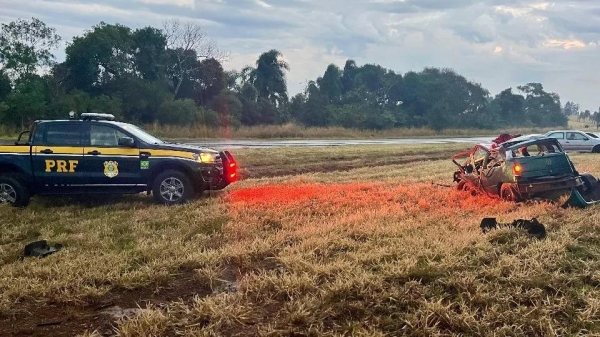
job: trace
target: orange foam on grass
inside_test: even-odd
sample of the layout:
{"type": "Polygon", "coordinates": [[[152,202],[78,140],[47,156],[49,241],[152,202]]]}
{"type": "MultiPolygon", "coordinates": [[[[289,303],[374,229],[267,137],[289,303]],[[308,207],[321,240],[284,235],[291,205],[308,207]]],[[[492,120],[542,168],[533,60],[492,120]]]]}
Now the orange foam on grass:
{"type": "Polygon", "coordinates": [[[450,188],[446,188],[425,183],[394,185],[379,183],[364,183],[326,184],[314,183],[312,184],[294,184],[268,185],[243,189],[234,191],[228,195],[227,200],[234,207],[254,207],[264,209],[277,209],[297,207],[325,207],[334,209],[349,208],[359,210],[385,207],[390,211],[390,205],[400,206],[404,213],[423,212],[479,211],[492,208],[500,208],[500,210],[508,210],[514,205],[483,195],[475,196],[450,188]]]}

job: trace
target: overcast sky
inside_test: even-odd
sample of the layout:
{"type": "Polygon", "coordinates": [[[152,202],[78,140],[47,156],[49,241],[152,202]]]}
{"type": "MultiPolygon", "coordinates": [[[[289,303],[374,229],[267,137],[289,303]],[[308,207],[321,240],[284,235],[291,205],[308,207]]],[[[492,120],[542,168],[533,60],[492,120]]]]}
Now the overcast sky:
{"type": "MultiPolygon", "coordinates": [[[[159,27],[164,19],[198,20],[221,48],[232,53],[225,69],[239,69],[254,62],[260,53],[274,48],[281,51],[292,68],[287,81],[292,95],[302,90],[307,81],[322,75],[327,65],[333,62],[343,68],[345,60],[352,57],[358,64],[375,63],[402,73],[412,70],[418,71],[427,66],[452,68],[472,80],[480,83],[495,95],[501,90],[530,82],[541,82],[547,90],[557,92],[564,104],[568,99],[580,103],[582,109],[598,110],[600,101],[600,0],[580,0],[548,2],[515,0],[215,0],[0,0],[0,22],[5,23],[18,18],[38,17],[51,26],[55,27],[66,43],[100,21],[125,24],[135,29],[149,25],[159,27]]],[[[64,59],[64,52],[59,50],[56,54],[59,61],[64,59]]]]}

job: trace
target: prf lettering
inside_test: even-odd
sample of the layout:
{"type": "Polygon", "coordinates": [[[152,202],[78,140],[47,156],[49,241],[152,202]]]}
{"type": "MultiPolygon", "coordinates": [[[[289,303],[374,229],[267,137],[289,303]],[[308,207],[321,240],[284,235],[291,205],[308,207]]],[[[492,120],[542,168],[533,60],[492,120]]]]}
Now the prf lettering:
{"type": "Polygon", "coordinates": [[[68,161],[64,160],[45,160],[45,172],[49,173],[53,171],[53,170],[58,173],[74,173],[76,168],[78,164],[78,160],[70,160],[68,161]]]}

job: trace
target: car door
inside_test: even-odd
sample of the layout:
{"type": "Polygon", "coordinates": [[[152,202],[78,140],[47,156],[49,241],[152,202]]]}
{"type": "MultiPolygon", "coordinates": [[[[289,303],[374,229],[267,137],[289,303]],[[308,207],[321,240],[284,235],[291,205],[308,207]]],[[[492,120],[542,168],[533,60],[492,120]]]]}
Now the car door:
{"type": "Polygon", "coordinates": [[[481,186],[485,188],[486,192],[496,195],[499,194],[499,186],[503,183],[504,173],[504,168],[503,164],[505,160],[505,154],[503,155],[497,151],[492,151],[487,154],[484,167],[480,176],[481,186]]]}
{"type": "Polygon", "coordinates": [[[589,140],[589,138],[580,132],[566,132],[566,143],[569,144],[569,149],[573,151],[591,151],[591,143],[589,140]]]}
{"type": "Polygon", "coordinates": [[[83,128],[82,123],[75,122],[56,122],[40,123],[36,128],[35,134],[32,140],[32,158],[33,170],[36,180],[43,187],[52,188],[62,188],[72,185],[78,185],[84,183],[85,177],[80,166],[83,160],[83,128]]]}
{"type": "Polygon", "coordinates": [[[106,187],[124,187],[136,185],[141,183],[140,155],[140,151],[135,141],[133,146],[123,146],[119,145],[119,139],[133,138],[115,125],[104,123],[90,122],[86,131],[86,145],[84,151],[84,159],[82,168],[85,172],[87,185],[98,185],[106,187]]]}
{"type": "Polygon", "coordinates": [[[564,150],[568,150],[567,145],[565,138],[565,132],[554,132],[547,135],[548,138],[553,138],[557,139],[559,143],[563,148],[564,150]]]}

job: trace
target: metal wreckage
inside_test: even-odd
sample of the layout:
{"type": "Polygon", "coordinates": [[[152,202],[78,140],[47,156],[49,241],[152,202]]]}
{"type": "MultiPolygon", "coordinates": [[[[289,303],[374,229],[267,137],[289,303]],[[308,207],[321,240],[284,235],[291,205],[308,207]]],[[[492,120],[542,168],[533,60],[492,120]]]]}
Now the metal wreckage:
{"type": "Polygon", "coordinates": [[[478,144],[472,149],[455,154],[452,158],[453,163],[458,167],[454,174],[454,181],[458,190],[469,191],[474,194],[481,194],[498,197],[508,201],[518,202],[528,200],[537,199],[553,201],[566,201],[563,206],[580,207],[587,207],[600,202],[600,181],[592,175],[587,173],[579,173],[557,140],[540,135],[517,135],[503,134],[488,144],[478,144]]]}

